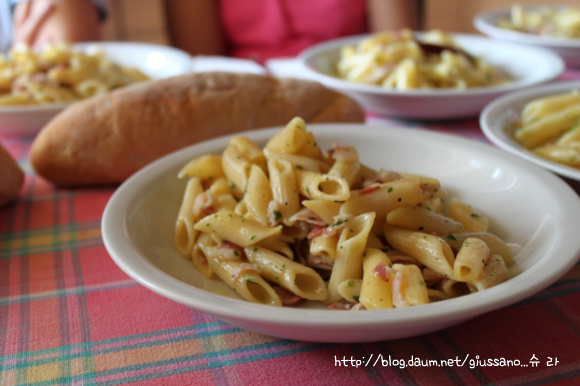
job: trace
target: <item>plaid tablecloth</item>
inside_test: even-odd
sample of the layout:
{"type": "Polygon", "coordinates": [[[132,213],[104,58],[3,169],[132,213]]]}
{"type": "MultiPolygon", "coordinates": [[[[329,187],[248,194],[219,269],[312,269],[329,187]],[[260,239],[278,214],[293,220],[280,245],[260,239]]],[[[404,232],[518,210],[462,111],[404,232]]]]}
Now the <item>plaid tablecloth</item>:
{"type": "MultiPolygon", "coordinates": [[[[4,145],[26,171],[26,181],[19,200],[0,209],[0,386],[19,385],[319,385],[505,385],[580,385],[580,264],[576,266],[552,286],[521,302],[436,333],[395,341],[361,344],[318,344],[278,339],[246,331],[161,297],[133,281],[116,266],[104,247],[100,231],[101,213],[115,189],[58,189],[35,175],[29,164],[28,153],[32,137],[0,137],[4,145]]],[[[430,129],[484,141],[477,119],[433,124],[393,121],[417,130],[430,129]]],[[[578,182],[567,181],[579,192],[578,182]]]]}

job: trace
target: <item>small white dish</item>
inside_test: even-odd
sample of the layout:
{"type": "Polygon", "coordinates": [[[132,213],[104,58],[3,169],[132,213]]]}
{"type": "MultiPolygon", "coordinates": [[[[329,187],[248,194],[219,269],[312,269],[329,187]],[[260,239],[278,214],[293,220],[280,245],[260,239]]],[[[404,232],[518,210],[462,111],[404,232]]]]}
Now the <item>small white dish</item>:
{"type": "MultiPolygon", "coordinates": [[[[89,42],[74,44],[73,48],[81,50],[91,50],[97,47],[104,52],[106,56],[116,63],[126,67],[134,67],[140,70],[146,75],[153,79],[158,79],[183,74],[192,71],[192,59],[190,55],[183,51],[167,46],[145,43],[121,42],[89,42]]],[[[52,104],[28,106],[0,106],[0,134],[17,135],[35,135],[50,119],[72,103],[52,104]]]]}
{"type": "Polygon", "coordinates": [[[334,76],[335,67],[340,55],[341,48],[347,45],[354,45],[370,35],[357,36],[338,39],[318,44],[306,50],[299,55],[303,67],[303,71],[309,78],[319,81],[327,86],[350,96],[361,104],[368,111],[378,115],[420,119],[456,119],[477,116],[486,104],[494,98],[508,92],[551,81],[559,77],[565,68],[561,58],[550,51],[540,48],[520,45],[468,34],[451,34],[455,42],[473,56],[485,58],[490,65],[506,70],[515,80],[496,86],[472,88],[466,90],[448,89],[408,90],[401,91],[347,81],[334,76]]]}
{"type": "MultiPolygon", "coordinates": [[[[327,342],[356,342],[379,341],[419,335],[448,327],[519,301],[545,288],[563,275],[574,265],[580,251],[580,238],[576,237],[580,215],[580,198],[570,187],[552,173],[491,146],[462,138],[434,132],[354,124],[309,125],[322,149],[330,147],[333,141],[356,147],[361,155],[361,161],[368,165],[439,178],[443,187],[486,213],[495,232],[503,239],[523,245],[515,260],[523,272],[508,281],[485,291],[441,302],[406,308],[355,312],[326,310],[323,306],[287,308],[251,303],[241,299],[218,279],[210,280],[198,273],[191,261],[181,257],[174,247],[174,228],[186,181],[177,179],[177,173],[184,164],[194,157],[209,153],[219,154],[226,147],[229,137],[218,138],[177,151],[151,164],[135,174],[119,187],[106,206],[102,221],[102,235],[106,248],[117,265],[138,282],[160,295],[245,329],[272,336],[297,340],[327,342]]],[[[244,133],[261,146],[282,128],[276,128],[244,133]]]]}
{"type": "MultiPolygon", "coordinates": [[[[569,39],[538,35],[516,31],[503,28],[497,25],[498,20],[510,17],[510,8],[498,11],[481,13],[475,16],[473,20],[473,24],[477,30],[491,37],[505,41],[546,48],[554,52],[563,58],[567,66],[576,68],[580,68],[580,39],[569,39]]],[[[523,8],[528,11],[538,7],[523,8]]]]}
{"type": "Polygon", "coordinates": [[[580,181],[580,170],[575,168],[554,162],[539,156],[522,146],[514,137],[514,129],[510,124],[519,114],[526,103],[534,99],[550,95],[570,92],[574,89],[580,90],[580,81],[566,81],[540,86],[529,90],[512,93],[499,97],[490,103],[484,108],[480,117],[480,125],[486,137],[497,146],[520,157],[552,171],[562,176],[575,180],[580,181]]]}
{"type": "Polygon", "coordinates": [[[261,75],[266,75],[268,70],[254,61],[245,59],[217,56],[198,55],[193,57],[193,63],[192,70],[197,73],[202,72],[208,72],[217,71],[239,73],[249,73],[261,75]]]}

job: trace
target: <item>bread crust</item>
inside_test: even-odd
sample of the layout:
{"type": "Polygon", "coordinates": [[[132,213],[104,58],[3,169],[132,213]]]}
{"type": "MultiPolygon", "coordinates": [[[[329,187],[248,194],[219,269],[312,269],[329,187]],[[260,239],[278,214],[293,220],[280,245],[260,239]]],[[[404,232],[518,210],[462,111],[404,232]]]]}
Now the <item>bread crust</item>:
{"type": "Polygon", "coordinates": [[[71,105],[50,121],[35,138],[30,152],[31,164],[39,175],[58,185],[77,186],[116,184],[123,181],[136,171],[156,159],[173,151],[213,137],[259,128],[283,125],[298,115],[308,123],[323,122],[364,122],[364,112],[355,101],[312,81],[293,79],[282,79],[259,75],[216,72],[185,75],[137,84],[71,105]]]}
{"type": "Polygon", "coordinates": [[[17,163],[3,146],[0,142],[0,206],[2,206],[16,198],[24,182],[24,174],[17,163]]]}

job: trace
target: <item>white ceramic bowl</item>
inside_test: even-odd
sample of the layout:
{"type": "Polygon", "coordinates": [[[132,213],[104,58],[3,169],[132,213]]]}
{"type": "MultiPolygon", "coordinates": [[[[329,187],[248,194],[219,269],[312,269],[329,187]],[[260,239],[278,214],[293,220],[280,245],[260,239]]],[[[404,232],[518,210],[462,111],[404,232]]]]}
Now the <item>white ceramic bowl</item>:
{"type": "MultiPolygon", "coordinates": [[[[371,166],[437,177],[450,193],[486,212],[496,233],[505,239],[523,245],[515,260],[524,272],[506,282],[485,291],[437,303],[398,309],[354,312],[326,310],[322,305],[317,308],[283,308],[252,303],[239,299],[222,281],[207,279],[197,272],[192,263],[179,255],[173,245],[175,221],[184,189],[184,182],[176,177],[178,170],[193,157],[208,153],[220,154],[229,138],[220,138],[186,148],[164,157],[138,172],[119,187],[106,206],[102,221],[102,236],[108,252],[121,269],[144,286],[165,297],[207,313],[242,328],[273,336],[297,340],[331,342],[354,342],[377,341],[414,336],[448,327],[526,298],[546,287],[563,275],[576,262],[580,248],[580,240],[577,236],[580,216],[580,199],[572,189],[554,174],[489,145],[441,133],[395,128],[347,124],[309,125],[323,149],[330,148],[332,141],[356,146],[364,163],[371,166]]],[[[261,146],[280,128],[248,132],[247,136],[261,146]]]]}
{"type": "Polygon", "coordinates": [[[334,76],[335,67],[340,55],[340,50],[343,46],[356,44],[367,35],[338,39],[318,44],[304,51],[299,56],[307,76],[354,98],[368,111],[379,115],[421,119],[454,119],[477,116],[485,105],[494,98],[504,93],[554,80],[563,73],[564,65],[560,57],[547,50],[489,39],[485,37],[465,34],[452,34],[455,41],[470,54],[477,57],[485,57],[490,64],[505,69],[515,80],[502,85],[461,90],[443,89],[398,91],[374,85],[368,85],[347,81],[334,76]]]}
{"type": "MultiPolygon", "coordinates": [[[[509,17],[510,13],[509,9],[497,11],[482,13],[475,16],[473,23],[477,30],[491,37],[505,41],[546,48],[554,52],[563,58],[567,66],[578,69],[580,66],[580,39],[568,39],[537,35],[505,29],[497,26],[498,19],[509,17]]],[[[524,9],[528,11],[538,7],[529,7],[524,9]]]]}
{"type": "Polygon", "coordinates": [[[568,178],[580,181],[580,170],[572,167],[560,164],[539,156],[522,146],[514,137],[514,127],[510,124],[520,113],[522,109],[527,102],[537,98],[550,95],[570,92],[572,89],[580,90],[580,81],[566,81],[540,86],[529,90],[512,93],[505,95],[494,100],[485,107],[480,116],[480,125],[486,137],[497,146],[520,157],[543,167],[568,178]]]}
{"type": "MultiPolygon", "coordinates": [[[[192,71],[192,59],[190,55],[183,51],[171,47],[147,43],[113,42],[95,42],[93,43],[79,43],[72,46],[80,50],[89,50],[95,47],[102,49],[108,58],[125,67],[136,67],[151,78],[155,79],[168,77],[182,74],[192,71]]],[[[18,134],[34,135],[51,119],[71,103],[58,104],[27,106],[0,106],[0,133],[7,134],[18,134]]]]}

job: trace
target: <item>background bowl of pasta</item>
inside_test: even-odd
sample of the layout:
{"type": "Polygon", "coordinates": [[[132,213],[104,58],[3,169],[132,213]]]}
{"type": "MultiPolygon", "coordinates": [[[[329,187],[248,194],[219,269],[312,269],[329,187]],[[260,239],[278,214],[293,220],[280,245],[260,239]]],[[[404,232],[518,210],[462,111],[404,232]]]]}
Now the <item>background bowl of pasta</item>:
{"type": "MultiPolygon", "coordinates": [[[[16,65],[30,70],[1,81],[6,86],[0,95],[0,133],[8,134],[13,133],[34,135],[54,116],[76,100],[89,97],[95,93],[102,92],[138,81],[175,76],[191,71],[192,60],[190,55],[178,49],[155,44],[122,42],[89,42],[75,44],[71,46],[56,46],[40,53],[31,51],[23,47],[16,51],[18,58],[16,65]],[[89,59],[85,56],[76,53],[89,54],[89,59]],[[47,63],[44,59],[48,57],[51,61],[47,63]]],[[[0,64],[0,68],[7,68],[7,73],[15,73],[7,67],[16,62],[9,59],[0,64]]]]}
{"type": "MultiPolygon", "coordinates": [[[[386,88],[380,85],[364,83],[341,78],[336,69],[346,47],[350,46],[365,45],[364,41],[377,35],[366,35],[343,38],[321,43],[306,50],[299,56],[305,75],[354,98],[368,111],[374,114],[407,118],[426,119],[454,119],[477,116],[486,103],[503,93],[547,82],[557,78],[563,71],[564,65],[560,57],[544,49],[495,40],[480,36],[465,34],[447,34],[453,41],[469,57],[461,59],[453,58],[431,66],[425,70],[447,81],[459,78],[457,74],[462,66],[461,62],[476,62],[477,72],[476,77],[483,78],[482,82],[497,78],[499,74],[506,74],[509,78],[506,82],[486,86],[437,88],[410,88],[405,85],[416,83],[416,70],[412,65],[407,69],[400,61],[398,67],[388,77],[397,79],[395,88],[386,88]],[[481,71],[483,65],[485,70],[481,71]]],[[[365,56],[358,57],[353,61],[351,74],[354,79],[359,78],[359,73],[368,74],[372,78],[386,67],[379,64],[384,59],[365,56]]],[[[399,47],[394,47],[389,55],[397,58],[403,50],[399,47]]],[[[472,76],[471,70],[460,70],[466,74],[466,78],[472,76]]],[[[412,48],[407,50],[412,53],[416,50],[412,48]]],[[[419,66],[426,65],[421,60],[419,66]]]]}
{"type": "Polygon", "coordinates": [[[509,94],[496,99],[485,107],[480,117],[480,122],[483,132],[490,141],[499,147],[520,157],[568,178],[580,181],[580,81],[566,81],[537,87],[529,90],[509,94]]]}
{"type": "MultiPolygon", "coordinates": [[[[354,342],[377,341],[414,336],[448,327],[526,298],[554,282],[573,266],[580,251],[580,240],[576,236],[577,222],[580,215],[580,199],[570,187],[552,173],[508,153],[487,145],[449,135],[426,131],[420,135],[406,128],[380,127],[352,124],[309,125],[321,149],[330,149],[334,142],[355,147],[360,155],[360,161],[372,168],[385,168],[400,172],[437,178],[448,192],[486,213],[492,228],[503,239],[520,245],[521,249],[515,256],[515,276],[500,284],[472,294],[410,307],[354,311],[331,310],[322,302],[309,301],[294,307],[279,307],[244,300],[220,279],[206,277],[197,270],[191,259],[186,259],[178,252],[175,242],[176,223],[188,181],[176,177],[181,169],[193,159],[205,155],[220,155],[233,137],[222,137],[189,147],[171,154],[142,169],[120,186],[107,205],[102,219],[102,236],[107,250],[117,265],[138,282],[158,294],[245,329],[268,335],[296,340],[330,342],[354,342]]],[[[243,133],[244,137],[261,147],[282,128],[275,128],[243,133]]]]}
{"type": "Polygon", "coordinates": [[[578,68],[580,64],[580,7],[569,7],[553,5],[548,5],[541,7],[523,7],[515,5],[508,9],[491,12],[487,12],[476,15],[473,22],[477,30],[491,37],[506,41],[547,48],[560,55],[568,66],[578,68]]]}

